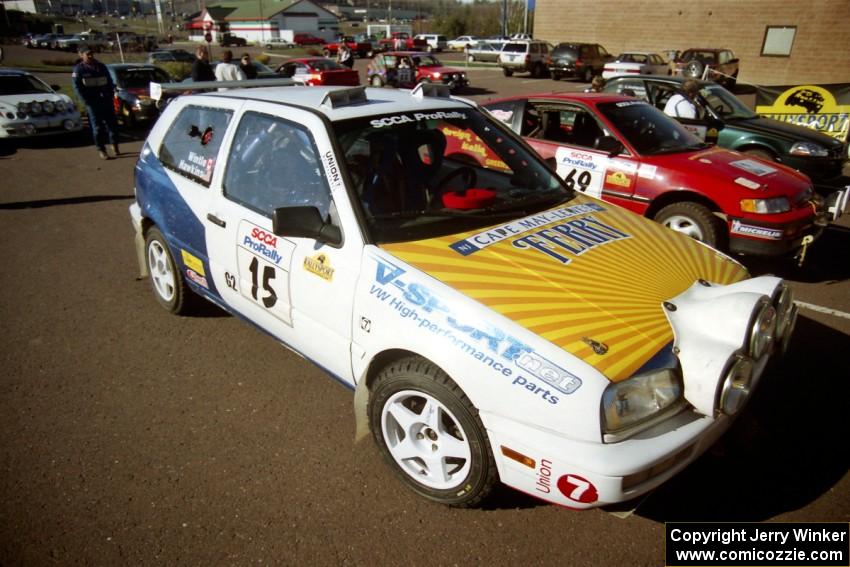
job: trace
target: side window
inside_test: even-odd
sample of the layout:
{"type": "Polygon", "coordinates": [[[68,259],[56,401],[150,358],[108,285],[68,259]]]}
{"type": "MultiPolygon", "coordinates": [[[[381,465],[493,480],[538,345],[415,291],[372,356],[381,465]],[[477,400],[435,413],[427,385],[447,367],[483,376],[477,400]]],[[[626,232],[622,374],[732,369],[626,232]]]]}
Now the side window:
{"type": "Polygon", "coordinates": [[[295,206],[316,206],[323,218],[327,218],[331,207],[331,196],[317,154],[313,139],[308,130],[299,125],[280,118],[253,112],[246,112],[239,124],[229,155],[224,183],[224,194],[228,199],[240,203],[261,214],[271,217],[273,210],[280,207],[295,206]]]}
{"type": "Polygon", "coordinates": [[[728,52],[724,51],[723,51],[719,53],[718,59],[718,63],[721,64],[725,64],[729,62],[728,52]]]}
{"type": "MultiPolygon", "coordinates": [[[[642,80],[621,80],[616,82],[616,93],[631,96],[645,100],[648,100],[646,88],[642,80]]],[[[609,89],[605,89],[607,93],[609,89]]]]}
{"type": "Polygon", "coordinates": [[[609,54],[605,48],[603,46],[599,45],[598,44],[599,55],[603,57],[608,56],[609,54]]]}
{"type": "Polygon", "coordinates": [[[535,44],[533,43],[529,45],[529,52],[533,54],[539,53],[540,52],[540,48],[539,44],[535,44]]]}
{"type": "Polygon", "coordinates": [[[486,110],[495,118],[509,126],[513,124],[514,117],[516,109],[516,103],[514,100],[487,105],[486,110]]]}
{"type": "Polygon", "coordinates": [[[232,116],[231,110],[189,106],[182,110],[164,137],[159,153],[161,163],[166,167],[204,186],[209,187],[221,143],[232,116]]]}

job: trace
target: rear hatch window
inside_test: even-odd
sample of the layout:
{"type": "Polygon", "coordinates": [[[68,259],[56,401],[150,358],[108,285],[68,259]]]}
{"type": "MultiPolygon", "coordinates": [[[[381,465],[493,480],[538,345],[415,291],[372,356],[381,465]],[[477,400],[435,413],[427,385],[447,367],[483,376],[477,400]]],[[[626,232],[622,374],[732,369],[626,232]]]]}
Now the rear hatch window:
{"type": "Polygon", "coordinates": [[[504,45],[503,51],[507,52],[524,53],[527,51],[528,45],[527,43],[517,43],[511,42],[504,45]]]}

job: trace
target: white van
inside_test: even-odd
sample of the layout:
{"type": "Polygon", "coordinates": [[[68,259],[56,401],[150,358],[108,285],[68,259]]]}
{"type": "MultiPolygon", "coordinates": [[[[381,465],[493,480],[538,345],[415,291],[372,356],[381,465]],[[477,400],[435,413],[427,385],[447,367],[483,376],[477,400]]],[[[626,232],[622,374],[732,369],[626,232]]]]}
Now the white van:
{"type": "Polygon", "coordinates": [[[413,39],[422,39],[426,41],[428,46],[427,49],[428,52],[445,50],[448,46],[447,38],[443,35],[433,34],[419,34],[413,39]]]}

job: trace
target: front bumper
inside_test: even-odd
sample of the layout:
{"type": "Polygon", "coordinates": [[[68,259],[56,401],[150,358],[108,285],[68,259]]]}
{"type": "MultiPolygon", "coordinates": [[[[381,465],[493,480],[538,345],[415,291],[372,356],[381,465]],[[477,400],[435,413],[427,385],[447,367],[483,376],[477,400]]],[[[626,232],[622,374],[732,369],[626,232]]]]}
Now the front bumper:
{"type": "Polygon", "coordinates": [[[0,138],[26,138],[75,132],[82,130],[82,121],[78,112],[38,116],[28,116],[24,118],[4,119],[0,122],[0,138]]]}
{"type": "Polygon", "coordinates": [[[803,220],[792,223],[776,224],[757,221],[750,218],[729,218],[729,249],[731,253],[764,256],[780,256],[796,252],[803,244],[803,240],[811,237],[810,243],[819,238],[830,221],[829,214],[824,210],[803,220]]]}
{"type": "Polygon", "coordinates": [[[550,74],[556,74],[568,76],[574,76],[578,72],[578,68],[576,67],[574,63],[558,62],[553,62],[548,66],[550,74]]]}

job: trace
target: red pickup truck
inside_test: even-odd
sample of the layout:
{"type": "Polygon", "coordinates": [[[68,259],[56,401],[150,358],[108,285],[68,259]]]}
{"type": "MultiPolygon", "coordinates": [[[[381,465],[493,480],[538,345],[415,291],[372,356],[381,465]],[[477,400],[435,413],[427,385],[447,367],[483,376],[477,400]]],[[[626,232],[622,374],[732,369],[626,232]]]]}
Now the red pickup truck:
{"type": "Polygon", "coordinates": [[[335,42],[326,44],[323,49],[323,56],[328,57],[335,56],[339,49],[340,43],[345,43],[356,57],[372,57],[374,50],[372,43],[363,41],[358,41],[352,36],[340,36],[335,42]]]}
{"type": "Polygon", "coordinates": [[[428,45],[426,40],[421,38],[414,38],[405,32],[393,32],[390,37],[379,40],[379,44],[381,51],[427,51],[428,45]],[[401,42],[400,46],[397,41],[401,42]]]}

